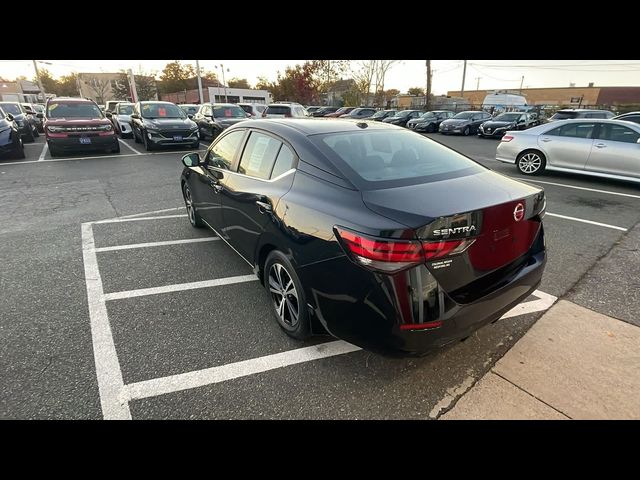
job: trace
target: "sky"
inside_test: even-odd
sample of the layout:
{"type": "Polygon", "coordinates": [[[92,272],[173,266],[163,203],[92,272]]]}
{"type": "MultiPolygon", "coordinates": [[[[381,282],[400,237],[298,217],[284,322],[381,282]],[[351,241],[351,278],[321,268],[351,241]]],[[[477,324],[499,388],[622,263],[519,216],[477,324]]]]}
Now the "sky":
{"type": "MultiPolygon", "coordinates": [[[[591,81],[597,86],[640,86],[640,61],[621,60],[468,60],[465,81],[465,90],[488,89],[515,89],[531,87],[568,87],[572,82],[577,86],[587,86],[591,81]]],[[[135,71],[160,72],[170,60],[45,60],[51,64],[39,63],[39,67],[47,68],[55,78],[74,72],[116,72],[124,68],[131,68],[135,71]]],[[[225,81],[235,77],[246,78],[252,86],[260,76],[275,81],[278,71],[283,72],[286,67],[301,64],[304,60],[201,60],[200,65],[203,69],[216,71],[222,79],[220,64],[224,65],[225,81]]],[[[389,71],[385,84],[385,89],[395,88],[404,93],[411,87],[426,88],[426,60],[401,60],[389,71]]],[[[433,60],[432,64],[433,76],[432,92],[436,95],[444,94],[450,90],[460,90],[463,76],[463,60],[433,60]]],[[[35,76],[32,60],[18,61],[0,60],[0,77],[10,80],[22,75],[30,79],[35,76]]],[[[180,62],[195,65],[195,60],[183,60],[180,62]]]]}

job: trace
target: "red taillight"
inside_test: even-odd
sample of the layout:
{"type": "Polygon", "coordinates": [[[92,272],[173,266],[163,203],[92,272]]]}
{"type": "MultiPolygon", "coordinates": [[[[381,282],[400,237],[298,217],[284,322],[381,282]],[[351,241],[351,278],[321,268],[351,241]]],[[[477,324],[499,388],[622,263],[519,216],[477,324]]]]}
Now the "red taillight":
{"type": "Polygon", "coordinates": [[[513,140],[514,137],[510,135],[504,135],[501,140],[503,142],[508,142],[512,140],[513,140]]]}
{"type": "Polygon", "coordinates": [[[430,242],[421,242],[417,240],[391,240],[372,238],[336,227],[336,231],[343,244],[356,262],[363,266],[389,273],[393,273],[428,261],[454,254],[461,253],[473,243],[475,239],[467,239],[430,242]]]}

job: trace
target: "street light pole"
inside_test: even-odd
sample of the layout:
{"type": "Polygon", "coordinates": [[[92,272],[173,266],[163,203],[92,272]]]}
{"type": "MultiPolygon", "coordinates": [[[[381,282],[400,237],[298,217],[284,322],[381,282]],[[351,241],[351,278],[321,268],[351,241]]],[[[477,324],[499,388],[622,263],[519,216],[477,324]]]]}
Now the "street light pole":
{"type": "Polygon", "coordinates": [[[459,95],[463,98],[466,73],[467,60],[464,60],[463,74],[462,81],[461,94],[459,95]]]}
{"type": "Polygon", "coordinates": [[[221,69],[222,73],[224,87],[225,95],[225,103],[228,103],[227,88],[224,72],[224,65],[222,64],[220,64],[221,69]]]}
{"type": "Polygon", "coordinates": [[[204,103],[203,91],[202,84],[201,74],[198,60],[196,60],[197,80],[198,81],[199,97],[200,104],[204,103]]]}
{"type": "Polygon", "coordinates": [[[37,61],[33,59],[33,63],[36,74],[36,77],[38,82],[39,88],[42,94],[43,100],[46,104],[46,96],[44,88],[41,81],[39,71],[37,65],[37,61]]]}

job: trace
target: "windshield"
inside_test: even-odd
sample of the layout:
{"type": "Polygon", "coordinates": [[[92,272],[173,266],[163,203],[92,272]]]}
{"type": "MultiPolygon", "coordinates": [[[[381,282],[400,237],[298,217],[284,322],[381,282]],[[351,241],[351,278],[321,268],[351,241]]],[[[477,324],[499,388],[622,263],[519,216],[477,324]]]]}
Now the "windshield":
{"type": "Polygon", "coordinates": [[[474,114],[474,112],[462,112],[457,114],[452,118],[457,119],[471,119],[474,114]]]}
{"type": "Polygon", "coordinates": [[[252,113],[252,106],[250,105],[243,104],[239,104],[240,107],[247,113],[252,113]]]}
{"type": "MultiPolygon", "coordinates": [[[[227,106],[215,106],[213,110],[215,118],[247,118],[246,113],[241,107],[233,105],[227,106]]],[[[273,107],[269,107],[270,110],[273,107]]]]}
{"type": "Polygon", "coordinates": [[[396,113],[395,116],[398,117],[405,117],[411,114],[413,112],[409,110],[404,110],[406,111],[401,111],[396,113]]]}
{"type": "Polygon", "coordinates": [[[384,117],[388,115],[393,114],[386,111],[378,111],[371,117],[374,118],[379,118],[384,117]]]}
{"type": "Polygon", "coordinates": [[[435,118],[435,114],[431,112],[427,112],[423,114],[418,118],[422,119],[435,118]]]}
{"type": "Polygon", "coordinates": [[[41,105],[35,104],[34,106],[33,104],[33,108],[36,112],[40,113],[44,113],[44,107],[41,105]]]}
{"type": "Polygon", "coordinates": [[[64,103],[52,102],[48,104],[47,115],[48,118],[103,118],[103,115],[98,107],[92,103],[64,103]]]}
{"type": "Polygon", "coordinates": [[[516,121],[520,118],[521,114],[507,113],[503,113],[505,114],[501,114],[494,118],[495,122],[496,121],[515,122],[516,121]]]}
{"type": "Polygon", "coordinates": [[[339,160],[336,164],[337,168],[345,167],[345,174],[356,182],[362,183],[371,188],[382,188],[420,183],[458,176],[481,172],[483,167],[460,154],[439,143],[407,131],[365,131],[345,132],[309,137],[328,157],[339,160]]]}
{"type": "Polygon", "coordinates": [[[10,113],[14,115],[18,115],[23,114],[23,112],[21,108],[18,104],[8,103],[1,103],[0,105],[6,113],[10,113]]]}
{"type": "Polygon", "coordinates": [[[121,115],[131,115],[133,112],[133,105],[127,105],[119,104],[117,108],[117,113],[121,115]]]}
{"type": "Polygon", "coordinates": [[[180,105],[180,108],[187,114],[192,114],[192,115],[196,114],[199,108],[199,106],[197,105],[180,105]]]}
{"type": "Polygon", "coordinates": [[[578,117],[576,112],[557,112],[550,118],[554,120],[570,119],[578,117]]]}
{"type": "Polygon", "coordinates": [[[183,119],[187,117],[182,110],[174,104],[164,103],[147,103],[141,105],[141,113],[143,118],[151,119],[158,118],[178,118],[183,119]]]}

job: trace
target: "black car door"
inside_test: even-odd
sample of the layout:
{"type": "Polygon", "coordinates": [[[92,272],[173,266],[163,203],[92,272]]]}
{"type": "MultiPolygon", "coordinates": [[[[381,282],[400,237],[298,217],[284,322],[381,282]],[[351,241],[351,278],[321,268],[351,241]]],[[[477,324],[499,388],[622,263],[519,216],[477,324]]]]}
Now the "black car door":
{"type": "Polygon", "coordinates": [[[230,244],[250,263],[255,263],[256,247],[261,235],[269,226],[279,224],[275,213],[278,201],[290,188],[293,180],[293,169],[297,164],[297,159],[292,148],[279,138],[258,130],[252,130],[247,141],[237,168],[237,173],[231,173],[225,180],[222,210],[224,230],[230,244]]]}
{"type": "Polygon", "coordinates": [[[192,187],[194,191],[194,202],[200,216],[220,235],[226,237],[222,229],[222,198],[230,170],[241,150],[246,134],[246,129],[236,129],[221,137],[207,149],[202,167],[202,172],[193,182],[192,187]]]}

